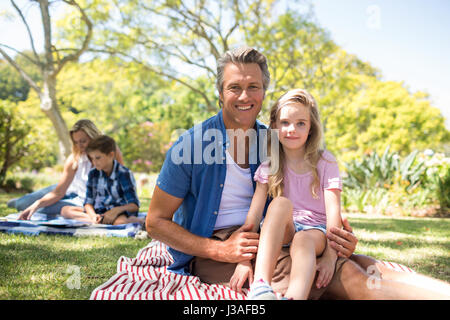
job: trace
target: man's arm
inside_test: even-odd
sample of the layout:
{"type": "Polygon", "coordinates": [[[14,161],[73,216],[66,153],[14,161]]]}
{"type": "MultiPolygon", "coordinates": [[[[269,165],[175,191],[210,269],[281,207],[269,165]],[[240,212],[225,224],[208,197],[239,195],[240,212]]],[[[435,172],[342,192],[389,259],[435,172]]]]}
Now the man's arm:
{"type": "Polygon", "coordinates": [[[189,255],[201,257],[226,262],[237,262],[252,259],[257,251],[258,239],[258,234],[250,231],[253,225],[245,225],[239,229],[226,241],[220,241],[198,236],[191,233],[176,223],[172,221],[173,216],[175,212],[182,203],[184,199],[175,197],[169,194],[156,186],[152,198],[148,214],[146,220],[146,226],[149,236],[162,242],[174,249],[189,255]]]}
{"type": "Polygon", "coordinates": [[[339,257],[349,258],[353,253],[355,251],[358,240],[354,234],[352,233],[352,229],[347,219],[348,218],[343,217],[342,220],[343,229],[332,227],[330,229],[328,233],[327,231],[327,236],[330,241],[329,242],[330,246],[338,252],[339,257]]]}

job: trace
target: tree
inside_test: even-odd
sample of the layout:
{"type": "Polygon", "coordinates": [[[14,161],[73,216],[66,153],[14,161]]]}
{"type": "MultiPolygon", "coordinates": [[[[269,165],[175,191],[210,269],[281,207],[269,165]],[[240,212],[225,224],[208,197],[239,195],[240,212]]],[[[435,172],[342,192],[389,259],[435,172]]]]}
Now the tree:
{"type": "Polygon", "coordinates": [[[372,77],[361,76],[359,80],[363,85],[360,90],[346,96],[340,100],[327,120],[327,130],[326,134],[327,147],[338,155],[341,160],[348,161],[372,152],[382,153],[389,146],[403,157],[416,149],[423,150],[428,148],[438,149],[441,143],[449,141],[450,133],[446,130],[443,117],[439,110],[431,105],[427,95],[421,92],[410,93],[403,83],[391,81],[382,81],[372,77]]]}
{"type": "MultiPolygon", "coordinates": [[[[347,160],[361,155],[370,148],[378,151],[384,150],[388,141],[396,151],[408,152],[413,147],[421,148],[444,141],[448,134],[442,126],[442,117],[437,109],[431,108],[426,98],[409,92],[401,85],[383,82],[378,71],[369,64],[346,52],[332,41],[330,35],[315,22],[311,8],[297,10],[303,1],[289,2],[289,8],[282,7],[287,2],[266,0],[250,1],[217,0],[213,1],[165,0],[78,0],[83,6],[89,8],[89,16],[96,28],[89,50],[96,53],[99,58],[88,63],[73,64],[59,75],[65,80],[58,87],[63,93],[57,98],[68,118],[75,116],[87,116],[96,120],[104,131],[117,136],[121,142],[127,142],[127,130],[146,122],[168,121],[170,129],[189,126],[217,111],[217,94],[214,88],[217,60],[221,53],[235,46],[245,43],[260,50],[267,56],[272,77],[271,85],[266,94],[265,105],[269,104],[290,88],[305,88],[313,94],[318,102],[325,131],[327,146],[339,158],[347,160]],[[388,115],[393,127],[384,124],[383,115],[388,115]],[[430,136],[423,135],[422,129],[426,129],[430,136]]],[[[72,11],[59,21],[61,27],[58,31],[59,44],[68,47],[84,43],[84,33],[72,27],[76,14],[72,11]]],[[[268,108],[263,108],[262,116],[267,115],[268,108]]]]}
{"type": "Polygon", "coordinates": [[[30,146],[24,139],[29,133],[31,129],[24,121],[16,116],[17,112],[13,109],[17,108],[16,103],[5,100],[0,100],[0,186],[4,186],[6,178],[7,171],[25,155],[30,146]]]}
{"type": "MultiPolygon", "coordinates": [[[[347,80],[350,74],[376,75],[375,70],[355,57],[347,54],[332,41],[328,33],[315,22],[312,9],[307,2],[300,0],[289,2],[289,7],[285,8],[285,2],[265,0],[240,1],[220,0],[210,1],[164,0],[154,1],[116,0],[113,5],[109,5],[108,16],[103,15],[95,22],[98,31],[90,49],[95,52],[112,54],[137,63],[146,70],[187,87],[202,99],[207,112],[217,111],[217,95],[212,98],[204,86],[194,80],[199,76],[208,79],[210,84],[215,84],[217,60],[222,53],[238,45],[247,44],[260,50],[267,56],[272,77],[270,87],[266,94],[265,104],[269,104],[278,98],[281,93],[295,86],[305,88],[313,92],[321,101],[334,103],[330,98],[331,91],[336,92],[337,83],[341,89],[346,85],[339,79],[347,80]]],[[[325,108],[329,104],[322,104],[325,108]]]]}
{"type": "Polygon", "coordinates": [[[6,62],[0,59],[0,100],[23,101],[27,99],[30,88],[29,84],[6,62]]]}
{"type": "Polygon", "coordinates": [[[92,24],[84,9],[80,7],[76,0],[63,0],[64,3],[76,9],[80,15],[81,23],[87,29],[80,48],[65,48],[57,49],[52,38],[52,21],[50,13],[50,9],[51,3],[47,0],[36,0],[30,2],[38,2],[44,31],[44,53],[42,57],[38,54],[32,33],[21,8],[16,4],[14,0],[11,0],[11,4],[24,24],[27,30],[33,55],[19,52],[5,44],[0,44],[0,53],[17,71],[34,91],[38,94],[40,102],[40,108],[46,115],[50,119],[57,134],[64,156],[68,156],[71,151],[71,144],[67,126],[58,107],[56,90],[57,76],[64,67],[69,62],[77,61],[81,55],[85,52],[92,37],[92,24]],[[11,50],[24,57],[35,65],[40,71],[42,83],[38,83],[32,79],[23,67],[6,52],[7,49],[11,50]]]}
{"type": "MultiPolygon", "coordinates": [[[[216,97],[212,99],[204,87],[195,81],[198,76],[202,76],[208,79],[210,83],[215,83],[216,73],[216,63],[221,54],[235,46],[247,42],[245,30],[251,28],[254,24],[262,25],[276,18],[273,13],[275,7],[282,1],[256,0],[218,0],[214,1],[160,0],[145,1],[127,0],[116,0],[110,8],[108,17],[102,16],[96,23],[99,31],[91,48],[92,51],[117,55],[140,64],[146,70],[187,87],[201,97],[206,111],[217,111],[216,97]]],[[[248,45],[253,45],[251,40],[248,45]]]]}
{"type": "MultiPolygon", "coordinates": [[[[72,122],[80,118],[86,118],[95,119],[95,123],[106,134],[113,136],[118,143],[123,154],[126,165],[135,170],[159,170],[173,131],[182,128],[187,129],[211,115],[205,111],[203,99],[193,91],[175,81],[168,81],[147,72],[134,62],[127,62],[117,57],[111,57],[107,59],[98,58],[87,62],[72,64],[63,70],[59,76],[58,89],[58,101],[65,119],[72,122]]],[[[204,86],[204,90],[214,100],[214,85],[203,77],[198,77],[195,81],[195,85],[204,86]]]]}

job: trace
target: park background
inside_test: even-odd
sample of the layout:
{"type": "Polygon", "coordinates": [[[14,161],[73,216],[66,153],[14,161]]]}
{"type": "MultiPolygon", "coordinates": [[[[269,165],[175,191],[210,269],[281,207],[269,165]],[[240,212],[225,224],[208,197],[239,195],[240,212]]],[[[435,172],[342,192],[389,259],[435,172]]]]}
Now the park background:
{"type": "MultiPolygon", "coordinates": [[[[0,216],[13,212],[5,204],[7,200],[58,181],[64,157],[71,151],[66,129],[82,118],[90,118],[105,133],[115,138],[123,153],[125,164],[135,172],[143,211],[147,210],[157,174],[178,129],[186,129],[208,118],[219,110],[215,85],[216,60],[222,52],[242,44],[253,45],[267,56],[272,77],[260,119],[266,123],[270,105],[284,92],[295,87],[305,88],[313,94],[318,102],[325,129],[326,147],[337,157],[344,179],[342,204],[360,240],[358,252],[402,263],[435,277],[449,281],[450,139],[449,124],[450,96],[449,89],[450,22],[444,17],[450,6],[447,1],[316,1],[146,1],[124,0],[34,1],[17,0],[0,2],[0,216]],[[45,37],[39,4],[48,8],[51,39],[45,37]]],[[[120,255],[133,256],[146,243],[129,239],[68,239],[63,237],[41,236],[36,239],[2,234],[0,255],[3,278],[0,282],[0,298],[87,298],[89,291],[113,274],[115,263],[120,255]],[[75,291],[64,288],[65,271],[70,263],[82,265],[85,285],[82,290],[75,291]],[[64,253],[66,262],[54,261],[59,252],[64,253]],[[17,263],[26,271],[18,275],[17,263]],[[28,283],[40,283],[38,290],[28,283]]]]}

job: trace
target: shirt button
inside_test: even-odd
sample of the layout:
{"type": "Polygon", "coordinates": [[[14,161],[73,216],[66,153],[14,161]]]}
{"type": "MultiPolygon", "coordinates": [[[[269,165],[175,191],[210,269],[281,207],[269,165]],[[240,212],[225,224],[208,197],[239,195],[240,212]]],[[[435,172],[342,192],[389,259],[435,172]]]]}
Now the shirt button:
{"type": "Polygon", "coordinates": [[[219,213],[216,211],[214,211],[214,214],[217,215],[219,213]]]}
{"type": "Polygon", "coordinates": [[[220,184],[221,189],[223,186],[223,184],[220,184]]]}

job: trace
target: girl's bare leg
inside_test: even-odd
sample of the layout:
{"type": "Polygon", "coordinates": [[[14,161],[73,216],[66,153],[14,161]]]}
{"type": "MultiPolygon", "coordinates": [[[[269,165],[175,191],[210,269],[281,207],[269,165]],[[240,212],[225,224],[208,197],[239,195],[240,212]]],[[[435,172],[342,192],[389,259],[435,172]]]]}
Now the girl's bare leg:
{"type": "Polygon", "coordinates": [[[277,258],[280,252],[282,244],[288,244],[292,240],[294,233],[294,228],[292,220],[292,204],[289,199],[282,197],[278,197],[273,200],[269,206],[262,228],[260,236],[258,251],[256,259],[254,279],[257,280],[262,279],[270,285],[277,258]],[[281,229],[285,232],[280,232],[281,229]]]}
{"type": "Polygon", "coordinates": [[[319,230],[313,229],[312,230],[302,231],[296,233],[292,242],[290,252],[292,260],[291,274],[290,275],[289,286],[286,292],[285,297],[289,299],[300,300],[307,300],[316,272],[316,256],[320,255],[325,248],[326,242],[326,238],[323,232],[319,230]]]}

